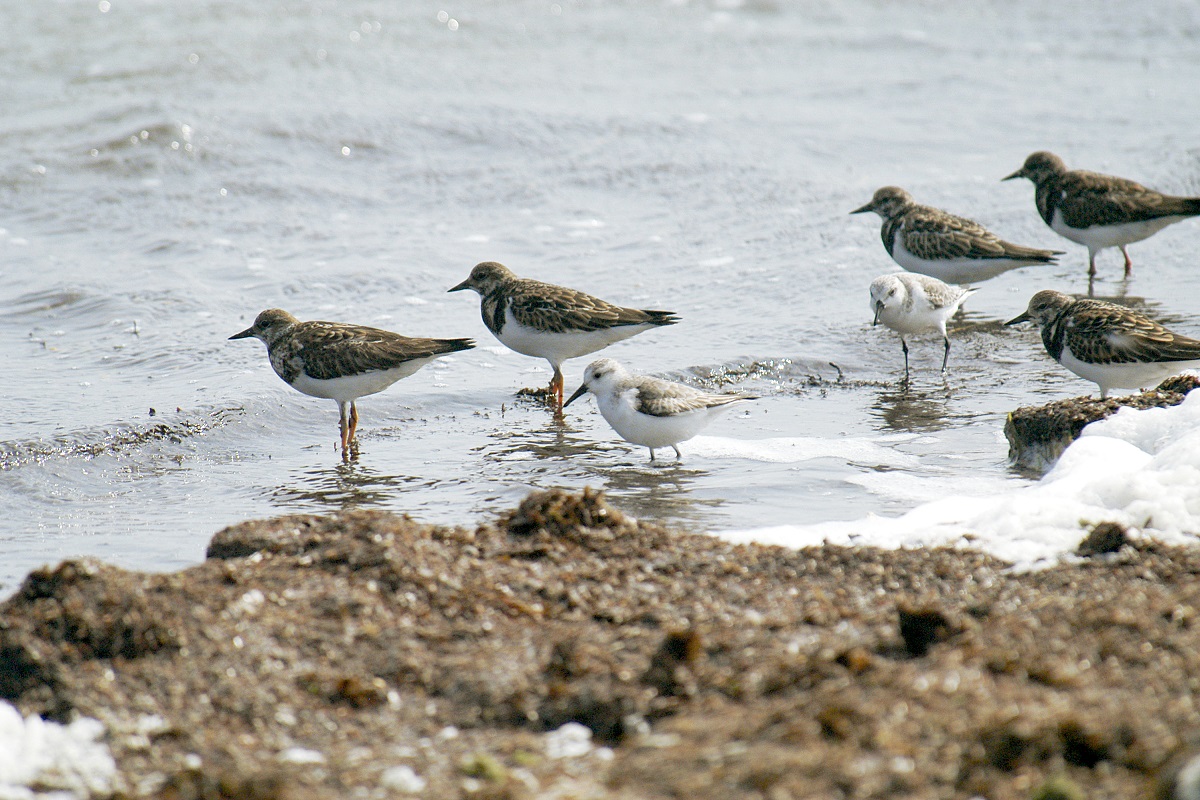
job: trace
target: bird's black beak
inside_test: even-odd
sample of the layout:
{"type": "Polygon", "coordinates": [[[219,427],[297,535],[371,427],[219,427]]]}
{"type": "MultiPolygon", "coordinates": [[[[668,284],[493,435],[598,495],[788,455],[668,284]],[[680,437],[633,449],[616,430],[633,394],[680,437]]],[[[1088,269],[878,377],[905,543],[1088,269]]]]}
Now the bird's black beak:
{"type": "Polygon", "coordinates": [[[449,292],[454,292],[472,288],[470,278],[469,278],[446,291],[449,292]]]}
{"type": "Polygon", "coordinates": [[[850,212],[851,215],[856,214],[874,211],[873,203],[870,202],[850,212]]]}
{"type": "Polygon", "coordinates": [[[1005,326],[1010,326],[1028,321],[1032,318],[1027,311],[1005,323],[1005,326]]]}
{"type": "Polygon", "coordinates": [[[875,313],[873,321],[871,326],[875,326],[878,324],[880,315],[885,308],[884,304],[882,300],[878,300],[875,304],[875,313]]]}
{"type": "Polygon", "coordinates": [[[1005,181],[1025,177],[1024,168],[1022,168],[1003,178],[1000,180],[1005,181]]]}
{"type": "Polygon", "coordinates": [[[229,337],[229,340],[233,340],[247,338],[253,336],[253,327],[251,327],[229,337]]]}
{"type": "Polygon", "coordinates": [[[564,408],[587,392],[589,388],[586,382],[579,386],[571,396],[567,399],[563,405],[564,408]]]}

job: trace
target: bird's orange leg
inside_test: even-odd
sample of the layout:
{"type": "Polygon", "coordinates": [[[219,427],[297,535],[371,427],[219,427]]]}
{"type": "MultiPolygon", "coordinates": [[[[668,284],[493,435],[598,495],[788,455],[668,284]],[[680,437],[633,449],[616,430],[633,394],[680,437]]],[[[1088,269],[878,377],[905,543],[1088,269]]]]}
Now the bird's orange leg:
{"type": "Polygon", "coordinates": [[[563,412],[564,392],[564,377],[560,368],[556,366],[550,386],[550,390],[554,397],[554,408],[556,416],[562,416],[563,412]]]}
{"type": "Polygon", "coordinates": [[[1125,259],[1124,267],[1125,271],[1125,276],[1128,277],[1131,273],[1132,263],[1125,245],[1121,245],[1120,249],[1125,259]]]}

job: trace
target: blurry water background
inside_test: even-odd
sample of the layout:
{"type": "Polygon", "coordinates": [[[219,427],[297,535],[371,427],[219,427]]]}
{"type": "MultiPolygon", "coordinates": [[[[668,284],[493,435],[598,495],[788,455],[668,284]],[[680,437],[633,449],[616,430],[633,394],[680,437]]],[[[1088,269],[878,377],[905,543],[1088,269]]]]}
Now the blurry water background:
{"type": "MultiPolygon", "coordinates": [[[[0,340],[5,374],[0,444],[0,593],[9,593],[32,567],[86,554],[140,569],[174,569],[200,560],[212,532],[246,518],[357,507],[386,507],[430,522],[476,524],[515,504],[532,488],[599,486],[626,512],[703,532],[898,514],[930,498],[1008,490],[1033,478],[1010,470],[1002,428],[1008,410],[1094,390],[1047,359],[1034,330],[1003,328],[1038,288],[1086,292],[1086,250],[1056,237],[1037,217],[1028,181],[999,182],[1035,149],[1054,149],[1074,167],[1113,172],[1174,193],[1200,194],[1200,5],[1190,2],[987,2],[716,0],[710,2],[290,0],[261,4],[216,0],[0,0],[0,340]],[[645,451],[619,441],[587,400],[569,408],[564,426],[515,390],[548,382],[546,363],[504,351],[482,325],[474,293],[446,294],[480,260],[500,260],[522,275],[573,286],[621,304],[675,310],[684,321],[608,349],[634,369],[764,396],[683,446],[684,459],[648,465],[645,451]],[[870,324],[866,287],[874,276],[897,269],[881,247],[877,217],[847,215],[883,184],[901,184],[922,201],[979,220],[1010,240],[1069,251],[1058,267],[1022,269],[983,284],[954,326],[950,374],[942,378],[937,337],[912,341],[914,382],[903,392],[898,338],[870,324]],[[421,336],[475,336],[479,349],[440,361],[360,405],[361,458],[345,466],[336,451],[336,406],[293,392],[271,372],[261,343],[226,339],[273,305],[305,317],[363,323],[421,336]]],[[[1132,247],[1134,277],[1123,281],[1118,251],[1102,253],[1096,294],[1134,304],[1180,331],[1200,335],[1199,222],[1188,221],[1132,247]]],[[[577,385],[587,358],[567,364],[568,392],[577,385]]]]}

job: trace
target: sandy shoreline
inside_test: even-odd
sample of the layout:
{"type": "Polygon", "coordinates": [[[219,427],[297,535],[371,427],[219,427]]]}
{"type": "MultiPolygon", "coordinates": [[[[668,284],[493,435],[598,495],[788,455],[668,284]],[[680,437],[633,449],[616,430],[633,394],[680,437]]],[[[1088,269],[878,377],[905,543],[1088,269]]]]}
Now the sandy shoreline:
{"type": "Polygon", "coordinates": [[[214,537],[207,562],[175,574],[139,574],[94,562],[70,562],[33,573],[0,610],[1,693],[25,712],[66,720],[80,714],[103,721],[118,768],[118,797],[710,797],[714,798],[945,797],[1027,798],[1046,784],[1091,798],[1149,797],[1163,768],[1200,728],[1200,551],[1140,543],[1038,572],[1016,574],[997,559],[967,551],[735,545],[634,522],[593,494],[550,492],[530,496],[520,509],[475,529],[428,526],[382,512],[287,517],[232,526],[214,537]]]}

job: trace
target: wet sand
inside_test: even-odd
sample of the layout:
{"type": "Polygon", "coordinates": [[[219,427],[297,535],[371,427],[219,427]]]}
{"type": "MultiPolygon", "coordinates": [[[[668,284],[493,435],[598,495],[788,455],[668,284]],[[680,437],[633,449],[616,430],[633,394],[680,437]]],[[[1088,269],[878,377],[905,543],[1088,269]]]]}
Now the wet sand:
{"type": "Polygon", "coordinates": [[[989,556],[967,551],[742,546],[635,522],[591,492],[531,494],[520,508],[475,528],[430,526],[384,512],[285,517],[241,524],[217,533],[204,564],[173,574],[138,574],[89,560],[34,572],[0,610],[0,694],[23,710],[62,720],[81,714],[103,720],[125,786],[119,796],[279,798],[357,797],[602,798],[1073,797],[1150,798],[1161,771],[1200,728],[1200,550],[1167,547],[1104,529],[1082,557],[1023,575],[989,556]],[[591,749],[566,734],[572,721],[591,729],[591,749]]]}

